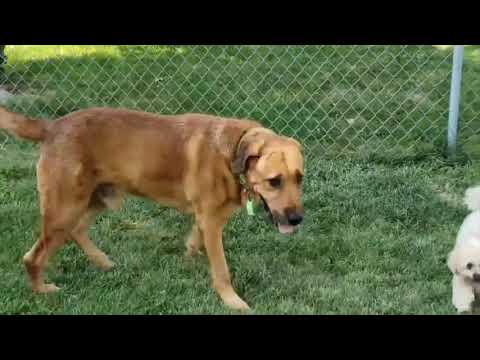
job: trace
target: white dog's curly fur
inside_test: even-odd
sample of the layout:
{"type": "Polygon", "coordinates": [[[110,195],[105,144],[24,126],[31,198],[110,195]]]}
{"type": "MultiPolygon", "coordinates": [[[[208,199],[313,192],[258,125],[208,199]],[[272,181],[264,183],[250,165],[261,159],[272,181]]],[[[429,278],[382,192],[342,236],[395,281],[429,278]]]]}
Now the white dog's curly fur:
{"type": "Polygon", "coordinates": [[[471,312],[475,296],[480,294],[480,186],[476,186],[466,190],[464,201],[471,213],[466,217],[458,233],[455,246],[449,255],[448,260],[448,266],[453,274],[452,285],[452,301],[458,312],[471,312]]]}

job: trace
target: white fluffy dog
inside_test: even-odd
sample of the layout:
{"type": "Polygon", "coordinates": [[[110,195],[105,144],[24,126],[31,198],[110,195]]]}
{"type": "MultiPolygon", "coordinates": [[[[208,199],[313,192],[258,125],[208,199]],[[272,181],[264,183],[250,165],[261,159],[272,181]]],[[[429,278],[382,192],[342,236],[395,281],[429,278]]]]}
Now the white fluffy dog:
{"type": "Polygon", "coordinates": [[[458,233],[455,246],[449,255],[448,262],[448,268],[453,272],[452,289],[452,301],[458,312],[471,312],[474,300],[476,295],[480,295],[480,186],[467,189],[464,200],[469,210],[472,211],[465,219],[458,233]]]}

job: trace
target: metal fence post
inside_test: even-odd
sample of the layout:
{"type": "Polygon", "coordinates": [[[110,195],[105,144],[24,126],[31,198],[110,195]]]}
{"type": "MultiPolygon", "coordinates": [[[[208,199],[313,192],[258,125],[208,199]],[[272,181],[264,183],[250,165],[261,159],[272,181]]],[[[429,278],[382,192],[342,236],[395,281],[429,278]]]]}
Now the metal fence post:
{"type": "Polygon", "coordinates": [[[456,154],[457,141],[458,135],[458,124],[461,88],[462,71],[464,47],[463,45],[456,45],[454,48],[451,83],[450,93],[449,108],[448,131],[448,152],[450,157],[454,158],[456,154]]]}

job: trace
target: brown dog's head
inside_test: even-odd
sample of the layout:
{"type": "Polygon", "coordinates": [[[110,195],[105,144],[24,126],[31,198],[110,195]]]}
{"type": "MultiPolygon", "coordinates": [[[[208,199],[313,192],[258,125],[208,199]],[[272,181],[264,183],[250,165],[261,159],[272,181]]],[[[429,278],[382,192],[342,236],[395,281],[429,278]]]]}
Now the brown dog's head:
{"type": "Polygon", "coordinates": [[[286,234],[293,233],[304,218],[304,211],[301,203],[302,183],[304,172],[304,163],[301,145],[294,139],[276,135],[272,131],[262,128],[255,128],[248,131],[242,138],[238,146],[236,155],[232,165],[232,171],[237,175],[244,174],[250,187],[262,201],[266,210],[269,214],[273,223],[281,233],[286,234]]]}

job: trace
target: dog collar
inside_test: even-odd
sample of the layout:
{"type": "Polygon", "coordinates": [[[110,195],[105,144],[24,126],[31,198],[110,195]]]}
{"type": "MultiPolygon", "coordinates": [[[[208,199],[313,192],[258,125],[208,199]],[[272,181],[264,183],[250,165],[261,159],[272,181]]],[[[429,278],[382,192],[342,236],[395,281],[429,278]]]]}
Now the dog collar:
{"type": "Polygon", "coordinates": [[[248,185],[244,174],[240,174],[239,177],[239,181],[242,188],[241,192],[242,204],[245,203],[246,208],[248,216],[252,216],[254,215],[253,196],[253,192],[249,187],[248,185]]]}

